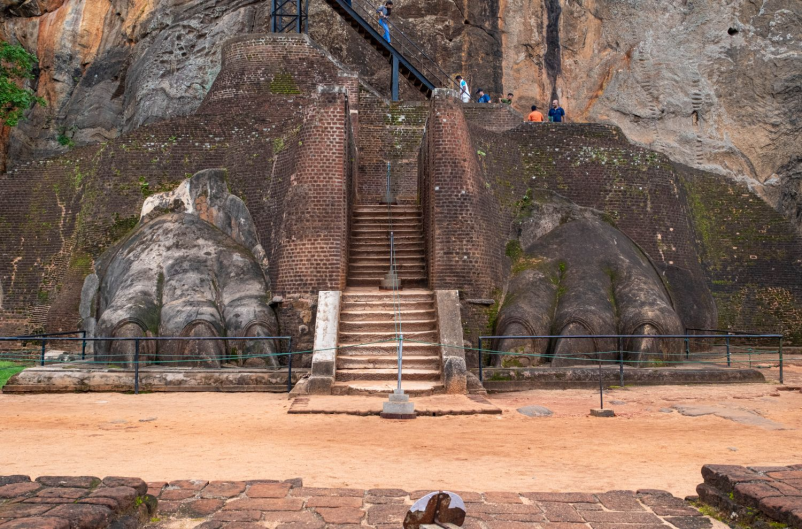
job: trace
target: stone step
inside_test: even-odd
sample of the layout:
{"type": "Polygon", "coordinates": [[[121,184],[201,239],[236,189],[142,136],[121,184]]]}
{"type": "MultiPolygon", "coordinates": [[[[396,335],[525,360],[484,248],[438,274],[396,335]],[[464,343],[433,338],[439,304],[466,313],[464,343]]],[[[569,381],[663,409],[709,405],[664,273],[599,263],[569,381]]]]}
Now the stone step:
{"type": "MultiPolygon", "coordinates": [[[[389,249],[390,236],[389,232],[362,232],[358,233],[352,233],[350,239],[352,246],[356,243],[369,244],[386,244],[389,249]]],[[[397,248],[399,244],[424,244],[424,239],[423,234],[416,232],[410,232],[406,233],[395,233],[393,239],[394,244],[397,248]]]]}
{"type": "MultiPolygon", "coordinates": [[[[383,244],[369,243],[363,243],[359,244],[352,241],[350,244],[349,258],[363,257],[385,258],[389,261],[390,249],[389,242],[383,244]]],[[[418,242],[414,243],[395,243],[395,253],[396,257],[415,257],[425,259],[425,252],[423,242],[418,242]]]]}
{"type": "Polygon", "coordinates": [[[361,302],[392,302],[394,298],[404,302],[415,302],[426,301],[434,303],[434,294],[431,290],[425,289],[407,289],[399,291],[395,293],[376,289],[364,288],[348,288],[343,292],[342,299],[342,303],[361,302]]]}
{"type": "MultiPolygon", "coordinates": [[[[351,395],[374,396],[386,398],[388,394],[394,391],[396,387],[395,381],[379,380],[361,380],[350,382],[335,382],[332,387],[332,395],[351,395]]],[[[412,397],[422,397],[445,393],[444,385],[440,382],[428,381],[407,381],[402,383],[402,387],[405,393],[412,397]]]]}
{"type": "MultiPolygon", "coordinates": [[[[396,322],[392,320],[365,321],[355,320],[340,320],[340,328],[341,334],[346,333],[364,332],[377,333],[386,333],[389,335],[394,335],[396,331],[396,322]]],[[[405,335],[409,332],[413,331],[418,332],[435,331],[437,328],[437,322],[434,318],[429,320],[402,320],[401,325],[401,329],[405,335]]]]}
{"type": "Polygon", "coordinates": [[[341,307],[341,311],[346,312],[353,312],[362,311],[369,312],[380,312],[393,311],[397,309],[403,312],[412,311],[429,311],[434,312],[434,304],[433,300],[415,301],[393,300],[389,298],[384,301],[354,301],[342,302],[341,307]]]}
{"type": "MultiPolygon", "coordinates": [[[[353,263],[349,263],[349,275],[384,275],[389,272],[390,266],[389,261],[387,264],[353,263]]],[[[401,273],[413,273],[423,275],[426,269],[424,261],[416,263],[396,263],[396,272],[401,273]]]]}
{"type": "MultiPolygon", "coordinates": [[[[388,217],[387,215],[362,214],[353,218],[353,223],[379,223],[383,224],[389,222],[388,217]]],[[[398,222],[406,223],[406,222],[422,224],[423,219],[421,215],[415,214],[407,214],[403,215],[391,215],[389,219],[392,219],[393,223],[398,222]]]]}
{"type": "MultiPolygon", "coordinates": [[[[355,345],[341,344],[337,354],[338,357],[382,356],[390,356],[394,358],[397,356],[398,348],[398,342],[394,340],[381,343],[369,344],[368,345],[362,344],[355,345]]],[[[434,356],[440,357],[440,347],[433,345],[414,343],[404,341],[403,357],[434,356]]]]}
{"type": "MultiPolygon", "coordinates": [[[[397,380],[398,372],[396,367],[392,369],[337,369],[336,374],[336,379],[338,382],[361,381],[369,380],[373,381],[390,380],[397,380]]],[[[439,369],[402,369],[402,381],[439,381],[441,376],[439,369]]]]}
{"type": "MultiPolygon", "coordinates": [[[[388,340],[392,340],[396,338],[396,332],[393,330],[385,332],[379,331],[375,332],[365,331],[339,331],[339,337],[341,343],[352,344],[369,344],[388,340]]],[[[429,344],[436,343],[437,337],[437,330],[415,331],[408,331],[404,330],[403,334],[405,339],[413,340],[429,344]]]]}
{"type": "Polygon", "coordinates": [[[358,215],[367,214],[387,214],[388,210],[389,210],[391,214],[412,213],[419,215],[421,214],[421,207],[416,205],[393,205],[389,206],[383,205],[359,205],[353,207],[353,213],[358,215]]]}
{"type": "MultiPolygon", "coordinates": [[[[340,322],[349,321],[363,321],[367,322],[374,321],[395,321],[396,313],[392,304],[388,310],[350,310],[343,307],[340,314],[340,322]]],[[[402,307],[398,307],[402,322],[426,320],[434,321],[436,317],[434,308],[428,308],[424,310],[406,310],[402,307]]]]}
{"type": "MultiPolygon", "coordinates": [[[[384,276],[378,277],[361,277],[348,277],[347,282],[347,286],[352,287],[380,287],[381,283],[384,279],[384,276]]],[[[417,288],[427,286],[427,278],[424,276],[413,276],[409,277],[399,276],[401,283],[401,288],[417,288]]]]}
{"type": "MultiPolygon", "coordinates": [[[[389,251],[388,249],[386,258],[379,255],[373,254],[356,257],[349,258],[349,264],[389,264],[389,251]]],[[[422,251],[419,256],[415,255],[396,255],[395,260],[397,264],[408,263],[412,263],[425,262],[425,258],[422,251]]]]}
{"type": "MultiPolygon", "coordinates": [[[[397,356],[386,355],[384,356],[337,356],[337,369],[397,369],[397,356]]],[[[439,370],[440,366],[440,358],[436,356],[410,356],[404,355],[402,361],[404,369],[412,369],[439,370]]]]}
{"type": "MultiPolygon", "coordinates": [[[[352,236],[361,235],[385,235],[389,237],[390,229],[386,227],[371,225],[364,226],[353,226],[351,230],[352,236]]],[[[423,236],[421,229],[416,226],[393,226],[392,230],[394,237],[399,238],[414,235],[423,236]]]]}

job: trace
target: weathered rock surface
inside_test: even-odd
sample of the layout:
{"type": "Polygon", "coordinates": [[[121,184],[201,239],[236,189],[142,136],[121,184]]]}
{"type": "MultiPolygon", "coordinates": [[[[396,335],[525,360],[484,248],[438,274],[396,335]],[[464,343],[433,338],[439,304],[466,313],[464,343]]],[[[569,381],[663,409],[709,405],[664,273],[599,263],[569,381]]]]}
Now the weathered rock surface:
{"type": "MultiPolygon", "coordinates": [[[[559,334],[559,340],[501,339],[497,349],[539,356],[497,357],[497,361],[527,361],[524,366],[549,360],[554,368],[573,365],[597,358],[616,360],[619,346],[614,338],[575,338],[571,336],[629,334],[643,336],[627,340],[624,359],[639,366],[661,361],[678,359],[682,346],[681,340],[647,338],[651,335],[676,335],[684,332],[681,316],[676,312],[671,294],[648,256],[624,234],[603,220],[603,215],[588,208],[582,208],[555,194],[540,193],[521,222],[520,238],[507,245],[507,252],[513,260],[512,273],[504,303],[499,312],[497,336],[539,336],[559,334]]],[[[710,297],[706,289],[700,289],[699,298],[710,297]]]]}
{"type": "MultiPolygon", "coordinates": [[[[802,136],[800,77],[802,69],[802,11],[798,0],[734,0],[729,2],[676,0],[503,0],[487,2],[406,0],[394,9],[395,22],[428,52],[448,74],[465,74],[473,89],[481,87],[495,95],[513,90],[519,111],[559,96],[571,120],[600,121],[619,125],[630,139],[670,155],[674,160],[748,181],[754,190],[800,225],[799,143],[802,136]]],[[[45,156],[64,149],[57,140],[59,134],[80,144],[101,141],[145,123],[195,111],[219,69],[219,44],[229,36],[266,28],[270,2],[259,0],[233,0],[223,3],[210,0],[114,0],[105,3],[86,0],[1,0],[0,38],[19,42],[39,56],[41,69],[34,85],[49,107],[34,109],[19,127],[0,136],[8,138],[8,158],[13,161],[45,156]]],[[[310,3],[310,36],[347,64],[356,65],[369,81],[385,92],[390,78],[386,63],[320,0],[310,3]]],[[[404,96],[418,97],[413,89],[404,96]]]]}
{"type": "MultiPolygon", "coordinates": [[[[103,337],[181,336],[186,337],[240,337],[275,336],[278,326],[275,314],[268,304],[269,294],[266,259],[257,239],[254,223],[243,201],[227,191],[224,170],[206,170],[185,181],[174,191],[150,196],[143,205],[140,225],[124,239],[105,253],[95,267],[100,278],[96,307],[96,336],[103,337]]],[[[186,340],[188,341],[144,342],[140,349],[140,361],[162,360],[177,365],[220,367],[227,350],[224,341],[186,340]]],[[[99,359],[111,362],[130,362],[134,360],[135,346],[133,341],[97,342],[96,354],[99,359]]],[[[275,352],[275,343],[249,340],[229,343],[230,347],[244,353],[249,358],[244,362],[278,365],[274,358],[255,357],[275,352]]],[[[96,298],[90,288],[86,295],[96,298]]]]}

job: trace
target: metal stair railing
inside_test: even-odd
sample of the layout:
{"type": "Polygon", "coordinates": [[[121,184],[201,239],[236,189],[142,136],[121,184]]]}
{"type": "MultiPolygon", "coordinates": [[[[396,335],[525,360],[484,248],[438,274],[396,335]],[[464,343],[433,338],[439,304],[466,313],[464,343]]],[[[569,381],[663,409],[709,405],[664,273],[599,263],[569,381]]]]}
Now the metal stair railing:
{"type": "MultiPolygon", "coordinates": [[[[370,0],[326,0],[331,4],[336,4],[359,25],[366,29],[370,28],[373,40],[378,37],[379,42],[391,55],[395,59],[399,59],[400,66],[405,69],[420,82],[421,88],[430,91],[436,88],[458,88],[457,83],[427,54],[390,19],[385,19],[390,30],[390,43],[384,36],[384,29],[379,23],[377,8],[379,7],[370,0]]],[[[393,99],[397,100],[397,88],[394,80],[393,99]]],[[[339,13],[345,18],[345,14],[339,13]]]]}

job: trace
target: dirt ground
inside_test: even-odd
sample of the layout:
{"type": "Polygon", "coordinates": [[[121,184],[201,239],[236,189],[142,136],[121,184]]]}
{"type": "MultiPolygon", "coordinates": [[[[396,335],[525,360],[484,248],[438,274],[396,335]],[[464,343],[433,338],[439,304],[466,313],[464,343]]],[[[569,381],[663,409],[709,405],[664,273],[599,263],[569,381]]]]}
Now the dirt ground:
{"type": "MultiPolygon", "coordinates": [[[[209,480],[280,479],[302,477],[307,486],[342,487],[400,487],[408,490],[444,488],[461,491],[602,491],[618,489],[660,488],[681,496],[694,493],[704,463],[766,465],[802,464],[802,392],[780,391],[772,384],[648,387],[616,389],[606,393],[607,403],[619,416],[611,419],[588,417],[589,408],[598,406],[598,390],[542,390],[489,396],[504,412],[502,416],[466,416],[422,417],[409,422],[345,415],[289,415],[286,395],[256,394],[114,394],[0,395],[0,474],[138,476],[150,481],[201,478],[209,480]],[[543,405],[555,413],[550,417],[526,417],[515,410],[526,405],[543,405]],[[708,415],[686,416],[671,407],[685,407],[686,413],[708,415]]],[[[802,366],[786,369],[786,385],[802,383],[802,366]]]]}

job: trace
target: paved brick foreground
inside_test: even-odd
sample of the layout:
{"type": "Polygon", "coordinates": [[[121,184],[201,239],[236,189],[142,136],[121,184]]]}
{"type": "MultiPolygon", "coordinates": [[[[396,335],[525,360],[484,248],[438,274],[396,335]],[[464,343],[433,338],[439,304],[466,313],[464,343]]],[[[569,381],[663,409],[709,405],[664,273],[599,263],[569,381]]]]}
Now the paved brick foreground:
{"type": "Polygon", "coordinates": [[[771,519],[797,529],[802,529],[802,464],[785,467],[747,467],[728,465],[705,465],[702,469],[704,482],[696,488],[701,500],[716,507],[726,513],[734,513],[738,518],[749,520],[756,511],[771,519]]]}
{"type": "Polygon", "coordinates": [[[154,499],[146,496],[148,486],[142,479],[134,478],[108,477],[102,480],[91,476],[73,477],[50,476],[40,477],[33,481],[27,476],[0,476],[0,529],[102,529],[111,525],[120,529],[132,529],[147,523],[156,508],[154,499]]]}
{"type": "MultiPolygon", "coordinates": [[[[407,511],[414,501],[431,491],[407,491],[396,489],[341,489],[305,487],[298,480],[291,482],[228,482],[178,481],[170,483],[151,483],[149,492],[159,498],[158,519],[152,527],[168,526],[177,519],[195,519],[197,529],[263,529],[267,527],[279,529],[399,529],[407,511]]],[[[487,492],[483,494],[467,492],[458,493],[465,500],[468,516],[463,527],[470,529],[653,529],[671,527],[682,529],[704,529],[712,527],[712,523],[684,501],[662,491],[643,490],[638,492],[618,491],[599,494],[575,493],[525,493],[487,492]]]]}

